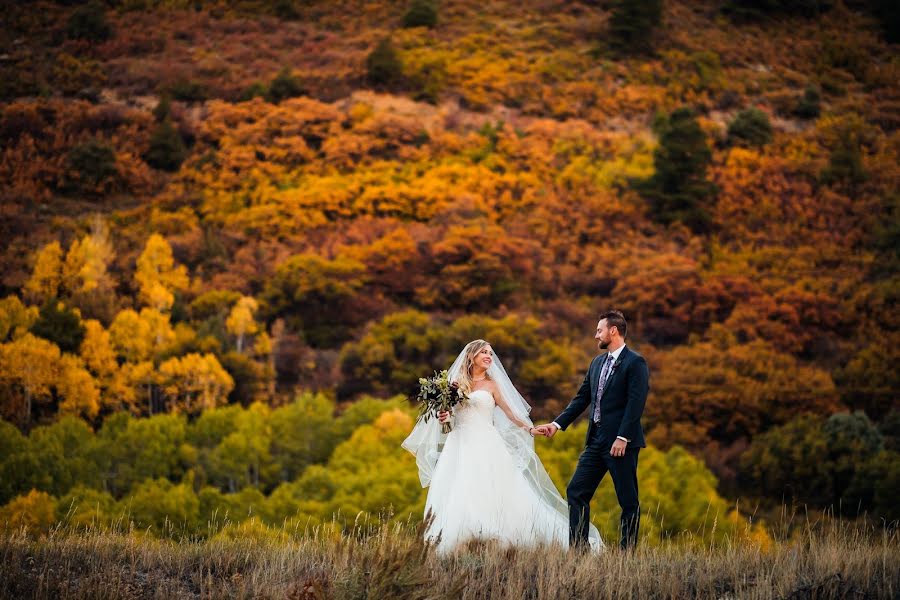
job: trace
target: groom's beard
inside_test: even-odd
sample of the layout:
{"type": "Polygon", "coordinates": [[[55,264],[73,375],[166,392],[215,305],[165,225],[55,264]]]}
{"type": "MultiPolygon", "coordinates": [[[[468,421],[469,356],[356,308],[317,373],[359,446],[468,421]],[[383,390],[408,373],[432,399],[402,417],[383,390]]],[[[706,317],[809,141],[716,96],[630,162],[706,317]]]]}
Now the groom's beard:
{"type": "Polygon", "coordinates": [[[610,343],[609,341],[605,342],[601,340],[599,343],[599,348],[604,350],[607,349],[610,343]]]}

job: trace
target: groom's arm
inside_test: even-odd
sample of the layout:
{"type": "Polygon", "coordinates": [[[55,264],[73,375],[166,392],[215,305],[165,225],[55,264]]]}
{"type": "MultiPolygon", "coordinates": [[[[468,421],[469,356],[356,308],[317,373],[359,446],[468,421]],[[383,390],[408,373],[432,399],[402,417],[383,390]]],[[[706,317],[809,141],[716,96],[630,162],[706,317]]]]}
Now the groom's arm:
{"type": "Polygon", "coordinates": [[[556,425],[561,429],[565,430],[585,409],[590,403],[591,388],[590,381],[590,376],[591,368],[589,367],[580,388],[567,407],[552,423],[556,425]]]}
{"type": "Polygon", "coordinates": [[[642,357],[637,357],[629,367],[627,378],[627,391],[626,406],[617,436],[627,440],[635,439],[645,405],[649,389],[649,372],[646,360],[642,357]]]}

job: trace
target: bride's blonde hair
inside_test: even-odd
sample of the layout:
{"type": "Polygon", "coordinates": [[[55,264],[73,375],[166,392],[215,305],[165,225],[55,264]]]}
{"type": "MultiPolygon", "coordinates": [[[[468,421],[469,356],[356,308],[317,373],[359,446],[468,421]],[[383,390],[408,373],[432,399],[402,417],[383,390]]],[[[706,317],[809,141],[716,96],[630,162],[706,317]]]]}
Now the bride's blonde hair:
{"type": "MultiPolygon", "coordinates": [[[[471,392],[473,382],[472,377],[472,367],[475,358],[482,349],[490,344],[486,341],[481,339],[477,339],[468,343],[464,349],[464,356],[463,365],[458,376],[457,382],[463,392],[467,394],[471,392]]],[[[484,376],[488,377],[487,372],[484,376]]]]}

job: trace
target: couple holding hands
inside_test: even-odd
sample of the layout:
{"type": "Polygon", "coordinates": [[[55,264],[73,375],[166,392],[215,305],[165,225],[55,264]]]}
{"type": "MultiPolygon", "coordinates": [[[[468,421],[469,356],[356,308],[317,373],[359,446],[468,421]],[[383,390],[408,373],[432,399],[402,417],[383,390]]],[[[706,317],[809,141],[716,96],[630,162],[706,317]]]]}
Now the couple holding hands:
{"type": "Polygon", "coordinates": [[[599,316],[595,336],[600,350],[607,350],[592,360],[580,388],[564,411],[552,422],[535,427],[529,417],[530,407],[514,387],[490,344],[482,339],[469,342],[449,369],[449,380],[457,382],[470,399],[453,413],[440,413],[439,421],[456,420],[451,433],[443,434],[437,421],[420,419],[402,446],[415,455],[422,485],[430,488],[426,500],[426,517],[431,519],[425,534],[441,553],[450,553],[472,539],[495,540],[504,545],[529,546],[554,543],[567,548],[602,550],[605,545],[590,520],[589,503],[605,474],[610,473],[621,509],[620,548],[633,548],[637,541],[640,515],[637,474],[638,455],[645,442],[640,420],[649,388],[649,371],[644,357],[626,346],[627,323],[621,311],[608,311],[599,316]],[[585,445],[563,500],[534,450],[534,436],[552,437],[566,429],[587,409],[589,419],[585,445]]]}

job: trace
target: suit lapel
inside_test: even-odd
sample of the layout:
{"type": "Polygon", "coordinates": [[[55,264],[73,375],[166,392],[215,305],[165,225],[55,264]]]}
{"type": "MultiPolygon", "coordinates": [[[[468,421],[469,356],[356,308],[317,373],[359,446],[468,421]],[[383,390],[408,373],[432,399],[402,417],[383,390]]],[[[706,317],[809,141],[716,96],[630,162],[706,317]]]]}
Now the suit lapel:
{"type": "Polygon", "coordinates": [[[596,361],[593,363],[594,367],[590,376],[591,388],[591,406],[596,401],[596,397],[599,384],[599,374],[602,369],[602,365],[602,361],[596,361]],[[601,365],[600,367],[595,366],[598,364],[601,365]]]}

